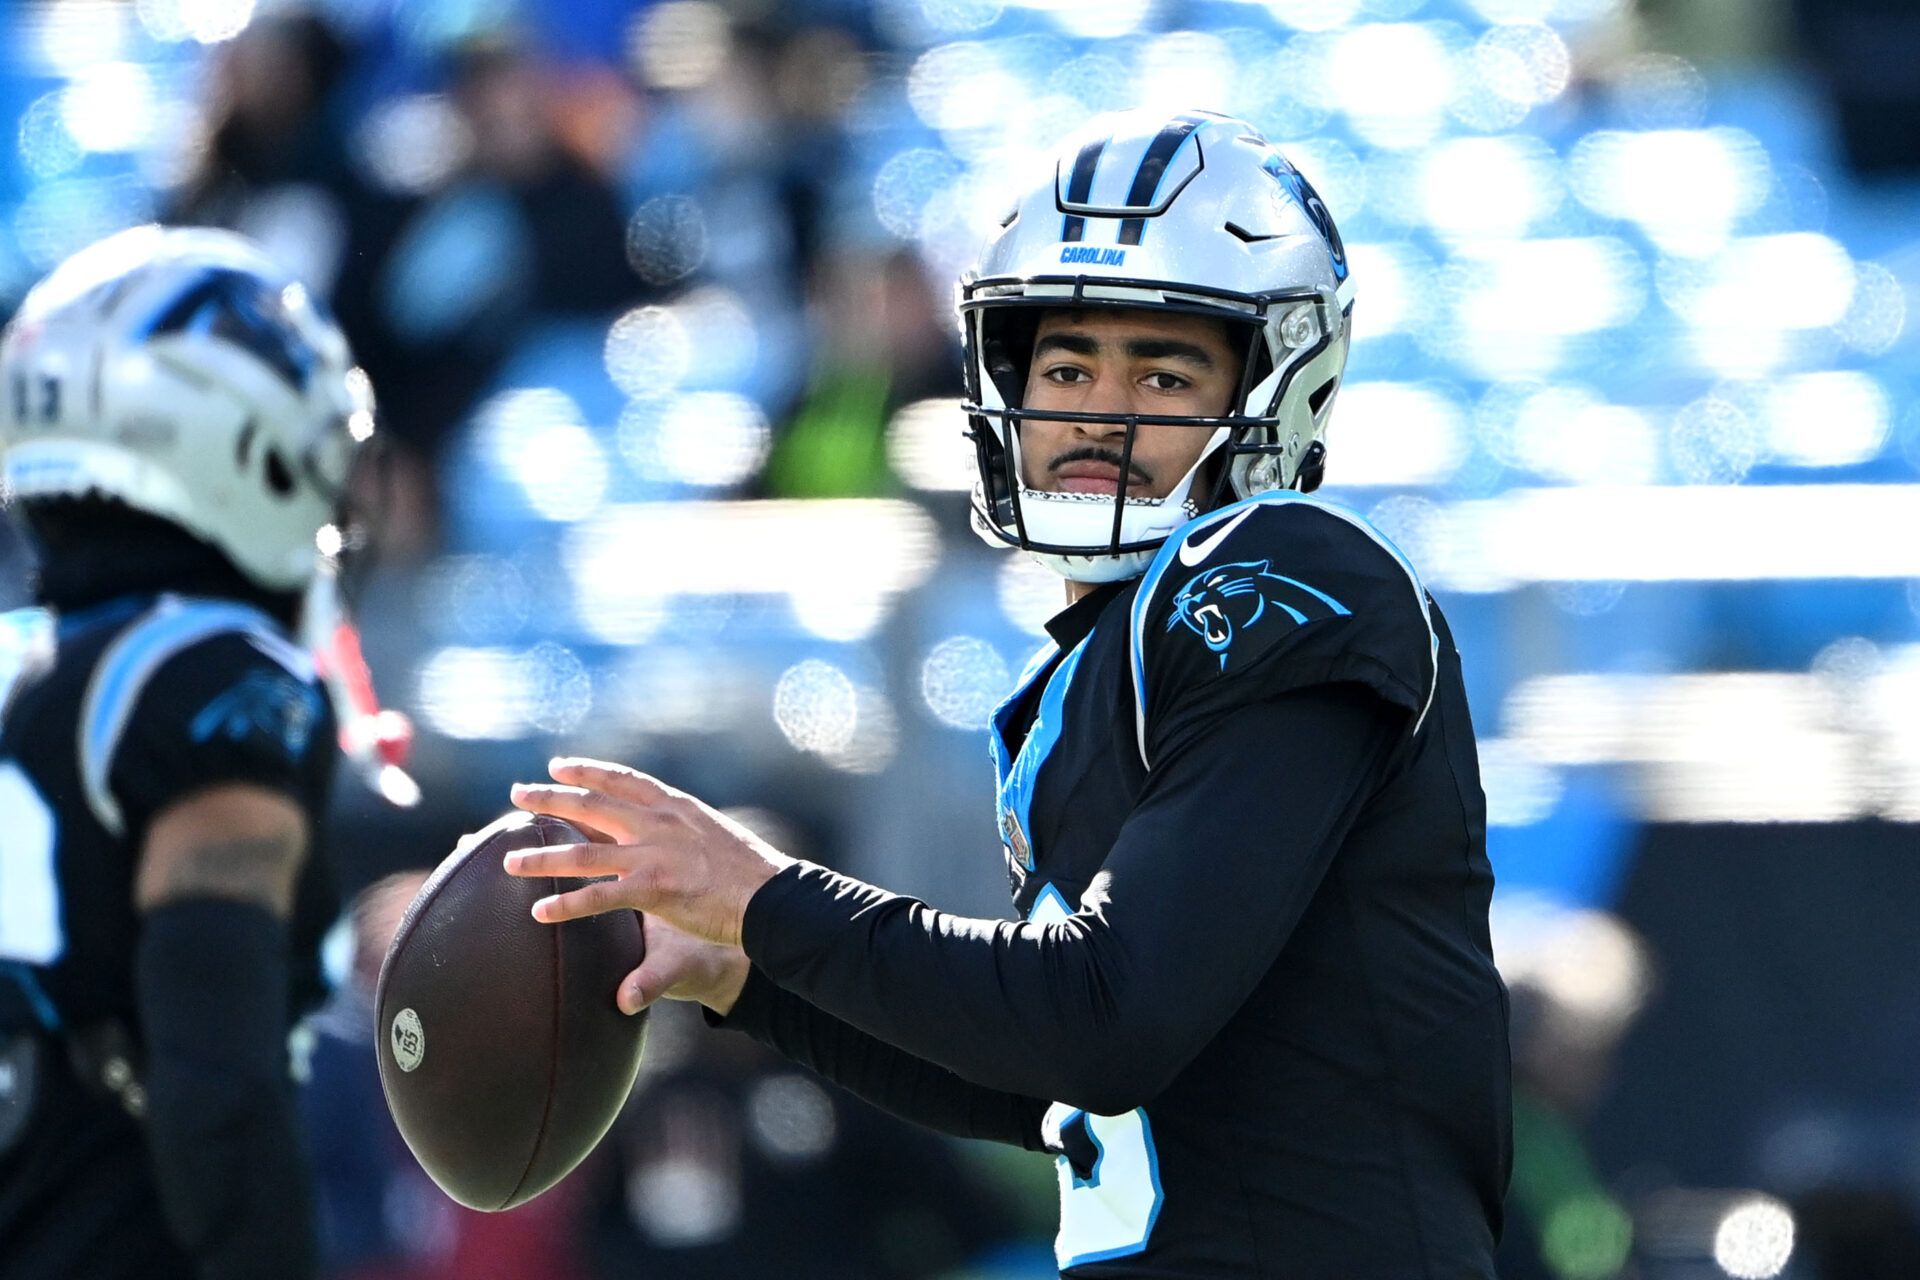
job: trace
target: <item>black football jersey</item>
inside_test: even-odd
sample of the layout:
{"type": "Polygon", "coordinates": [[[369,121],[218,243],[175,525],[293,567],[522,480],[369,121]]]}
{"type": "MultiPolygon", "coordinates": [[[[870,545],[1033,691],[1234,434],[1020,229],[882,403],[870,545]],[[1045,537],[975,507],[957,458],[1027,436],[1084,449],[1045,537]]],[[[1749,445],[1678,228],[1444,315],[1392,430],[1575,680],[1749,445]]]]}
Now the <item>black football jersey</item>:
{"type": "MultiPolygon", "coordinates": [[[[0,841],[0,964],[46,1028],[79,1027],[114,1018],[134,1026],[132,966],[137,917],[132,896],[138,856],[148,821],[173,801],[216,782],[252,782],[283,792],[302,804],[316,833],[337,752],[332,711],[311,659],[265,614],[243,604],[170,595],[124,597],[65,615],[32,608],[0,616],[0,806],[9,817],[0,841]]],[[[317,946],[334,908],[320,858],[309,857],[297,895],[293,924],[299,997],[318,992],[317,946]]]]}
{"type": "Polygon", "coordinates": [[[1049,626],[1054,638],[994,718],[998,822],[1021,924],[961,920],[804,864],[778,874],[749,903],[742,940],[757,970],[734,1013],[744,1028],[925,1124],[1055,1152],[1061,1208],[1056,1260],[1068,1277],[1271,1277],[1289,1280],[1490,1280],[1510,1155],[1507,1001],[1491,957],[1484,803],[1458,656],[1441,613],[1398,550],[1353,512],[1294,493],[1269,493],[1205,515],[1169,538],[1144,576],[1087,595],[1049,626]]]}
{"type": "MultiPolygon", "coordinates": [[[[1484,847],[1484,807],[1459,663],[1442,615],[1394,547],[1345,508],[1277,492],[1205,516],[1168,541],[1146,574],[1104,605],[1090,632],[1066,649],[1049,645],[994,719],[999,815],[1016,908],[1029,920],[1063,920],[1077,910],[1162,752],[1241,702],[1334,682],[1363,685],[1404,714],[1406,742],[1264,979],[1171,1088],[1145,1106],[1115,1118],[1056,1105],[1045,1118],[1048,1140],[1062,1146],[1059,1265],[1073,1276],[1155,1275],[1154,1254],[1190,1252],[1233,1274],[1492,1276],[1491,1255],[1506,1172],[1508,1070],[1504,999],[1486,931],[1492,878],[1484,847]],[[1392,1249],[1395,1219],[1409,1235],[1431,1239],[1377,1270],[1367,1256],[1392,1249]],[[1102,1176],[1073,1168],[1074,1146],[1092,1147],[1102,1176]],[[1026,710],[1033,719],[1023,738],[1010,732],[1026,710]],[[1347,1258],[1350,1273],[1308,1260],[1347,1258]]],[[[1287,797],[1220,794],[1211,803],[1243,806],[1248,827],[1287,822],[1287,797]]]]}
{"type": "MultiPolygon", "coordinates": [[[[0,1039],[14,1072],[1,1100],[0,1193],[0,1277],[60,1275],[169,1280],[195,1273],[163,1218],[145,1138],[115,1061],[140,1062],[134,967],[140,919],[133,900],[139,857],[150,822],[170,804],[212,784],[246,781],[293,797],[316,833],[338,748],[332,710],[309,657],[265,614],[234,601],[143,593],[63,612],[35,608],[0,615],[0,936],[0,1039]]],[[[290,925],[292,1008],[299,1009],[321,995],[318,945],[337,908],[320,858],[310,854],[297,887],[290,925]]]]}

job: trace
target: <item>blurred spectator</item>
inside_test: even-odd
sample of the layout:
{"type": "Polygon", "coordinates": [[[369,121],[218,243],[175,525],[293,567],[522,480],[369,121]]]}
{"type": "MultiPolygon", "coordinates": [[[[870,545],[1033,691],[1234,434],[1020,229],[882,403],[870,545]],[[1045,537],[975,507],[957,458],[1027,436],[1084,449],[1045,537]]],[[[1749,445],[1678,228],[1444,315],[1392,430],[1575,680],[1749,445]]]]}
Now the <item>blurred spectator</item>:
{"type": "Polygon", "coordinates": [[[1593,1103],[1606,1082],[1617,1044],[1644,1001],[1650,977],[1643,947],[1630,930],[1608,914],[1520,900],[1496,912],[1496,954],[1509,988],[1512,1008],[1514,1165],[1498,1262],[1503,1280],[1608,1280],[1625,1274],[1635,1233],[1628,1212],[1602,1180],[1584,1134],[1593,1103]]]}
{"type": "Polygon", "coordinates": [[[542,321],[571,316],[609,315],[642,291],[625,258],[625,221],[620,198],[606,177],[565,146],[550,115],[554,73],[501,36],[464,45],[452,58],[452,100],[468,150],[465,161],[444,187],[415,209],[378,284],[382,320],[393,341],[370,367],[394,431],[423,456],[431,459],[518,342],[542,321]]]}
{"type": "Polygon", "coordinates": [[[357,174],[349,159],[336,93],[349,68],[350,50],[330,25],[316,15],[291,11],[262,17],[217,51],[212,61],[205,149],[163,213],[168,222],[224,226],[251,235],[314,290],[331,299],[357,351],[367,343],[364,297],[367,263],[377,258],[392,229],[394,208],[357,174]]]}
{"type": "Polygon", "coordinates": [[[945,1274],[1007,1238],[1015,1221],[950,1142],[894,1120],[789,1065],[742,1037],[708,1033],[692,1006],[664,1005],[655,1010],[644,1081],[607,1144],[614,1158],[602,1185],[592,1230],[598,1273],[607,1280],[721,1280],[913,1280],[945,1274]]]}
{"type": "Polygon", "coordinates": [[[417,1250],[388,1215],[405,1168],[395,1160],[397,1137],[384,1109],[373,1051],[374,994],[382,958],[408,904],[424,878],[424,873],[401,873],[386,878],[359,895],[351,912],[351,955],[347,978],[308,1026],[313,1035],[308,1084],[301,1097],[314,1163],[317,1209],[326,1271],[342,1280],[370,1280],[391,1274],[417,1250]]]}
{"type": "Polygon", "coordinates": [[[916,257],[904,250],[881,257],[850,253],[824,264],[815,277],[817,345],[812,376],[800,409],[778,437],[765,475],[769,492],[782,497],[870,496],[894,488],[886,453],[886,430],[893,413],[906,404],[938,395],[957,399],[961,391],[960,358],[944,300],[936,298],[916,257]]]}

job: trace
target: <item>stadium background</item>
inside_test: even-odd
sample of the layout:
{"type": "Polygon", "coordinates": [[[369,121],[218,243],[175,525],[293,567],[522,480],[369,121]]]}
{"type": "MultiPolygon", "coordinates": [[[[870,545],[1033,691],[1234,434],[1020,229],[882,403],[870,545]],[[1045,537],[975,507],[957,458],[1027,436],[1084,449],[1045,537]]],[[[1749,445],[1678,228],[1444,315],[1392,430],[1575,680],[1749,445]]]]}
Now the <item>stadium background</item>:
{"type": "MultiPolygon", "coordinates": [[[[1004,911],[981,726],[1059,599],[1055,579],[967,534],[951,283],[1025,167],[1093,111],[1137,105],[1217,107],[1259,123],[1318,185],[1343,230],[1361,292],[1326,489],[1400,541],[1448,607],[1466,662],[1491,810],[1499,959],[1516,992],[1517,1158],[1504,1276],[1909,1280],[1920,1271],[1920,371],[1912,302],[1920,283],[1920,22],[1898,0],[751,0],[624,5],[502,0],[339,0],[298,11],[266,0],[3,0],[0,25],[0,316],[63,254],[148,218],[230,224],[259,236],[331,300],[374,378],[390,450],[372,487],[378,559],[356,599],[376,682],[419,726],[413,765],[427,801],[406,813],[344,788],[330,836],[358,885],[435,859],[558,748],[628,759],[754,817],[795,850],[961,911],[1004,911]]],[[[394,1145],[373,1081],[364,987],[407,884],[388,882],[337,935],[338,994],[316,1027],[308,1101],[336,1277],[1024,1277],[1046,1275],[1053,1173],[1043,1160],[958,1148],[906,1131],[670,1011],[658,1019],[646,1083],[593,1165],[527,1211],[488,1219],[453,1209],[394,1145]]],[[[24,553],[0,534],[0,605],[24,598],[24,553]]],[[[1223,796],[1255,822],[1284,821],[1285,798],[1223,796]]]]}

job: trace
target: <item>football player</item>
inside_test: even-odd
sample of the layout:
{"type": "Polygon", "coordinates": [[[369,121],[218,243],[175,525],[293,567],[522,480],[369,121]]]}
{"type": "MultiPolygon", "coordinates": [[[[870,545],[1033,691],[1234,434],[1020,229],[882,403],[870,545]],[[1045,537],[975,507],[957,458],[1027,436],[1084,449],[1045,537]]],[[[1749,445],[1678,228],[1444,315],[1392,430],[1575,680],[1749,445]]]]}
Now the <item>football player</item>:
{"type": "Polygon", "coordinates": [[[1510,1151],[1506,996],[1490,955],[1484,806],[1459,659],[1442,614],[1403,555],[1359,515],[1317,498],[1327,425],[1347,354],[1353,283],[1333,220],[1307,180],[1245,121],[1198,112],[1100,119],[1011,208],[961,292],[978,478],[972,516],[988,540],[1024,549],[1063,575],[1071,603],[992,724],[1000,834],[1022,923],[957,918],[777,852],[667,785],[614,764],[556,760],[552,783],[516,787],[519,805],[583,822],[605,841],[509,856],[516,873],[618,875],[541,902],[535,915],[550,922],[623,905],[649,912],[650,955],[617,994],[626,1009],[663,995],[701,1000],[721,1024],[741,1029],[894,1112],[944,1130],[1055,1153],[1061,1206],[1056,1261],[1069,1277],[1283,1277],[1287,1280],[1491,1279],[1510,1151]]]}
{"type": "Polygon", "coordinates": [[[29,293],[0,344],[0,406],[5,482],[38,557],[37,606],[0,617],[0,1278],[161,1279],[313,1276],[316,1255],[309,1180],[297,1132],[288,1051],[290,1013],[318,990],[317,942],[334,911],[312,840],[337,753],[335,714],[312,656],[291,637],[322,561],[316,542],[339,508],[357,444],[371,432],[370,404],[336,325],[250,242],[226,232],[148,227],[121,233],[75,255],[29,293]]]}

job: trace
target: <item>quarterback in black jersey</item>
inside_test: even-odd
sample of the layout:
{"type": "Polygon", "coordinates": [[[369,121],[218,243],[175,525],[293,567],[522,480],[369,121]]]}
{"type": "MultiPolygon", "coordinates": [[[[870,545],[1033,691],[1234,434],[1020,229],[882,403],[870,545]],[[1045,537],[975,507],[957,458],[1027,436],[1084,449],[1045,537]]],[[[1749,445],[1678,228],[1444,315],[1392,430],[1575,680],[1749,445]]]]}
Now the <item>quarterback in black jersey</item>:
{"type": "Polygon", "coordinates": [[[648,912],[649,957],[618,992],[624,1008],[664,996],[701,1000],[720,1025],[739,1028],[887,1109],[945,1131],[1054,1154],[1062,1208],[1055,1256],[1066,1277],[1491,1280],[1510,1152],[1506,996],[1490,955],[1484,804],[1459,659],[1443,616],[1404,557],[1360,516],[1317,498],[1327,419],[1345,362],[1352,292],[1339,235],[1309,183],[1244,122],[1201,112],[1098,120],[1016,206],[964,288],[979,531],[1061,571],[1071,603],[992,724],[998,826],[1021,922],[963,919],[778,853],[664,783],[612,764],[556,760],[552,783],[516,787],[517,804],[583,822],[605,841],[509,856],[511,872],[618,875],[539,904],[546,921],[627,905],[648,912]]]}
{"type": "Polygon", "coordinates": [[[6,484],[39,562],[36,604],[0,619],[0,1280],[201,1280],[314,1276],[317,1250],[287,1056],[291,1013],[319,994],[318,940],[334,914],[330,887],[310,847],[338,752],[333,708],[313,657],[289,637],[319,565],[315,538],[335,513],[367,407],[337,328],[249,242],[224,232],[143,227],[81,251],[29,294],[0,344],[0,412],[6,484]]]}

